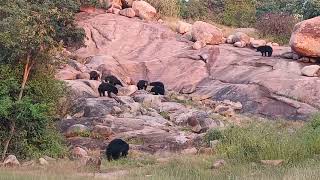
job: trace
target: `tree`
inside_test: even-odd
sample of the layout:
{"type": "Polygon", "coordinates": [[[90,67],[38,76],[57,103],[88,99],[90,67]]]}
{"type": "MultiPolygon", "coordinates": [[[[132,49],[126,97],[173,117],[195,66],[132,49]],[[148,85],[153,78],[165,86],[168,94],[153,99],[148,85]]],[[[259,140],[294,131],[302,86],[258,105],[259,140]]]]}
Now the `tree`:
{"type": "MultiPolygon", "coordinates": [[[[31,106],[33,102],[29,97],[24,97],[24,92],[31,73],[37,65],[50,63],[54,54],[56,53],[57,48],[61,47],[63,43],[67,44],[78,43],[82,44],[84,35],[83,30],[76,28],[73,23],[73,11],[76,9],[75,6],[69,7],[64,7],[67,1],[60,0],[52,2],[49,0],[42,1],[32,0],[2,0],[0,3],[0,12],[1,16],[0,21],[0,64],[10,64],[12,67],[23,66],[23,73],[20,82],[19,93],[16,94],[9,91],[3,93],[4,104],[8,104],[7,108],[3,110],[2,118],[6,120],[6,124],[9,129],[9,135],[4,143],[2,158],[4,158],[11,140],[16,132],[17,123],[21,122],[21,116],[20,112],[24,112],[22,108],[29,107],[38,113],[39,117],[34,117],[31,111],[31,118],[36,118],[45,119],[42,110],[46,109],[45,105],[31,106]],[[22,111],[12,114],[11,112],[18,109],[22,111]]],[[[69,0],[67,4],[71,5],[73,1],[69,0]]],[[[16,83],[14,87],[16,88],[16,83]]]]}
{"type": "Polygon", "coordinates": [[[302,11],[303,17],[304,19],[308,19],[318,16],[320,16],[320,1],[318,0],[306,0],[304,4],[303,5],[302,11]]]}
{"type": "Polygon", "coordinates": [[[254,0],[225,0],[224,8],[223,19],[224,24],[233,26],[242,27],[247,27],[255,22],[256,8],[256,1],[254,0]]]}

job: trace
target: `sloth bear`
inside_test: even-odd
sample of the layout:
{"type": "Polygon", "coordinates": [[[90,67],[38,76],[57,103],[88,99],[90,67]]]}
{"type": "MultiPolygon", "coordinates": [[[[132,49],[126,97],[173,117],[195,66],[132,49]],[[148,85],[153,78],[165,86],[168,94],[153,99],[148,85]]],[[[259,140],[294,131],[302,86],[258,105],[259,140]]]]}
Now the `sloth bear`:
{"type": "Polygon", "coordinates": [[[273,50],[271,46],[264,45],[266,46],[260,46],[257,48],[257,52],[261,52],[262,54],[262,56],[267,56],[268,53],[268,57],[271,57],[273,52],[273,50]]]}
{"type": "Polygon", "coordinates": [[[152,82],[148,85],[153,86],[158,86],[163,88],[164,90],[164,84],[162,82],[158,81],[154,82],[152,82]]]}
{"type": "Polygon", "coordinates": [[[108,95],[108,97],[112,98],[111,97],[111,93],[113,93],[117,95],[118,93],[118,89],[113,85],[109,83],[102,82],[99,86],[98,89],[100,97],[101,96],[105,96],[105,91],[107,91],[108,95]]]}
{"type": "Polygon", "coordinates": [[[126,157],[128,155],[129,147],[129,146],[126,142],[121,139],[113,139],[109,144],[106,149],[106,154],[108,161],[115,160],[119,159],[121,157],[119,156],[126,157]]]}
{"type": "Polygon", "coordinates": [[[142,90],[142,89],[146,90],[148,85],[148,81],[144,80],[140,80],[137,84],[138,90],[142,90]]]}
{"type": "Polygon", "coordinates": [[[115,85],[119,85],[123,87],[123,85],[122,84],[118,78],[112,75],[107,76],[105,78],[105,82],[109,83],[115,86],[115,85]]]}
{"type": "Polygon", "coordinates": [[[97,80],[101,77],[100,76],[96,71],[92,71],[88,74],[90,74],[90,80],[97,80]]]}
{"type": "Polygon", "coordinates": [[[165,93],[165,89],[163,87],[159,86],[154,86],[151,90],[150,92],[154,93],[156,95],[164,95],[165,93]]]}

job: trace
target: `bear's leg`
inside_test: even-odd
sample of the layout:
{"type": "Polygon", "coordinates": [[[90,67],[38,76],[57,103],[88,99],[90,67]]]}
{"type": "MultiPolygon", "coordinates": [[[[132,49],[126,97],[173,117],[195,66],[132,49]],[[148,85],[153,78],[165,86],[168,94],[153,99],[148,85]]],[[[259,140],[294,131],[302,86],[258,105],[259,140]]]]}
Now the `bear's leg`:
{"type": "Polygon", "coordinates": [[[113,159],[116,160],[120,158],[120,152],[116,152],[118,153],[113,153],[112,156],[113,159]]]}
{"type": "Polygon", "coordinates": [[[111,161],[112,159],[112,154],[111,153],[107,153],[107,157],[108,161],[111,161]]]}
{"type": "Polygon", "coordinates": [[[123,157],[127,157],[128,154],[128,150],[124,151],[123,150],[122,155],[123,157]]]}
{"type": "Polygon", "coordinates": [[[110,91],[106,92],[108,93],[108,97],[111,98],[113,98],[111,96],[111,92],[110,91]]]}
{"type": "Polygon", "coordinates": [[[270,57],[272,56],[272,52],[270,50],[268,53],[269,58],[270,57]]]}
{"type": "Polygon", "coordinates": [[[105,97],[105,91],[102,91],[103,96],[105,97]]]}

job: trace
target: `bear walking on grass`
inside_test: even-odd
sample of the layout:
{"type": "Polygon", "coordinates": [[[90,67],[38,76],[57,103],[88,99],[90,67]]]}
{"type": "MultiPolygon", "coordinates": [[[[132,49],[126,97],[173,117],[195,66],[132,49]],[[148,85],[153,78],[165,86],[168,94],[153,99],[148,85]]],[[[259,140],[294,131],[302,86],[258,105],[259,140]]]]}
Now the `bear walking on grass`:
{"type": "Polygon", "coordinates": [[[97,80],[101,77],[100,76],[96,71],[92,71],[88,74],[90,75],[90,80],[97,80]]]}
{"type": "Polygon", "coordinates": [[[118,158],[122,157],[126,157],[128,154],[129,149],[129,145],[124,141],[121,139],[113,139],[109,144],[106,149],[106,154],[108,161],[120,159],[118,158]]]}
{"type": "Polygon", "coordinates": [[[260,46],[257,48],[257,52],[261,52],[262,54],[262,56],[266,56],[271,57],[273,52],[273,50],[271,46],[264,45],[266,46],[260,46]]]}
{"type": "Polygon", "coordinates": [[[109,83],[107,83],[103,82],[99,85],[98,90],[100,96],[105,96],[105,91],[107,91],[108,95],[108,97],[112,98],[111,97],[111,93],[113,93],[117,95],[118,93],[118,89],[113,85],[109,83]]]}
{"type": "Polygon", "coordinates": [[[148,85],[148,81],[144,80],[140,80],[137,84],[138,90],[142,90],[142,89],[146,90],[148,85]]]}

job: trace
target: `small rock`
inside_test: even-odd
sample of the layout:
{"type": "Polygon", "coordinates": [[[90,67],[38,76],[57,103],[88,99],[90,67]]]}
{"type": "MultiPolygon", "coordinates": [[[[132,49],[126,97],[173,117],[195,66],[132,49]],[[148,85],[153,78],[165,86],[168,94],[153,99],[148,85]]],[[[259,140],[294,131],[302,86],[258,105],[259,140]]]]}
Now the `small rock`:
{"type": "Polygon", "coordinates": [[[123,16],[125,16],[131,18],[135,17],[136,15],[134,9],[130,8],[125,8],[127,9],[120,10],[119,14],[123,16]]]}
{"type": "Polygon", "coordinates": [[[233,40],[235,36],[233,35],[229,35],[226,40],[226,43],[231,44],[235,43],[234,42],[233,40]]]}
{"type": "Polygon", "coordinates": [[[48,161],[43,158],[39,158],[39,164],[43,166],[48,166],[49,165],[48,161]]]}
{"type": "Polygon", "coordinates": [[[281,165],[284,161],[285,160],[261,160],[261,163],[266,165],[277,166],[281,165]]]}
{"type": "Polygon", "coordinates": [[[277,43],[272,43],[272,46],[279,46],[279,44],[277,43]]]}
{"type": "Polygon", "coordinates": [[[113,106],[112,109],[111,113],[114,114],[121,114],[122,112],[121,108],[117,107],[118,106],[113,106]]]}
{"type": "Polygon", "coordinates": [[[195,50],[201,49],[202,48],[206,46],[207,45],[203,42],[201,41],[197,41],[193,44],[192,48],[195,50]]]}
{"type": "Polygon", "coordinates": [[[138,16],[142,19],[146,20],[150,20],[154,18],[156,16],[157,12],[156,10],[153,6],[148,3],[144,1],[133,1],[132,7],[136,13],[136,16],[138,16]]]}
{"type": "Polygon", "coordinates": [[[182,150],[181,153],[185,155],[193,155],[197,154],[197,150],[194,146],[193,148],[190,148],[182,150]]]}
{"type": "Polygon", "coordinates": [[[120,13],[120,9],[116,8],[112,8],[112,13],[116,15],[119,15],[120,13]]]}
{"type": "Polygon", "coordinates": [[[10,155],[4,160],[3,165],[6,167],[13,167],[20,166],[20,163],[17,159],[15,155],[10,155]]]}
{"type": "Polygon", "coordinates": [[[165,22],[161,19],[159,19],[158,22],[159,23],[161,24],[165,22]]]}
{"type": "Polygon", "coordinates": [[[181,34],[187,33],[187,32],[191,31],[192,27],[192,25],[188,23],[182,21],[178,21],[177,26],[177,32],[181,34]]]}
{"type": "Polygon", "coordinates": [[[243,41],[237,41],[239,42],[235,42],[234,45],[236,47],[242,48],[246,46],[246,43],[243,41]]]}
{"type": "Polygon", "coordinates": [[[306,63],[309,63],[310,62],[310,58],[306,57],[302,57],[298,59],[298,61],[306,63]]]}
{"type": "Polygon", "coordinates": [[[70,127],[68,129],[65,135],[67,136],[65,137],[73,137],[77,136],[82,133],[85,133],[90,132],[88,127],[84,125],[80,124],[76,124],[74,125],[73,125],[70,127]]]}
{"type": "Polygon", "coordinates": [[[93,128],[92,133],[95,137],[96,136],[102,137],[106,139],[110,137],[112,134],[113,136],[113,132],[111,128],[107,126],[97,125],[93,128]]]}
{"type": "Polygon", "coordinates": [[[213,163],[212,168],[213,169],[218,169],[224,166],[226,163],[222,158],[221,160],[217,160],[213,163]]]}
{"type": "Polygon", "coordinates": [[[234,35],[233,41],[234,43],[239,42],[244,42],[244,44],[249,44],[250,42],[250,37],[246,34],[242,32],[236,32],[234,35]]]}
{"type": "Polygon", "coordinates": [[[300,57],[298,54],[294,53],[293,52],[292,59],[294,60],[298,60],[300,57]]]}
{"type": "Polygon", "coordinates": [[[312,65],[308,66],[305,66],[304,69],[303,67],[301,71],[302,75],[310,77],[314,77],[318,76],[320,70],[320,66],[318,65],[312,65]]]}
{"type": "Polygon", "coordinates": [[[85,157],[89,156],[88,155],[87,151],[80,147],[74,147],[76,148],[72,149],[71,154],[72,158],[77,159],[85,157]]]}

